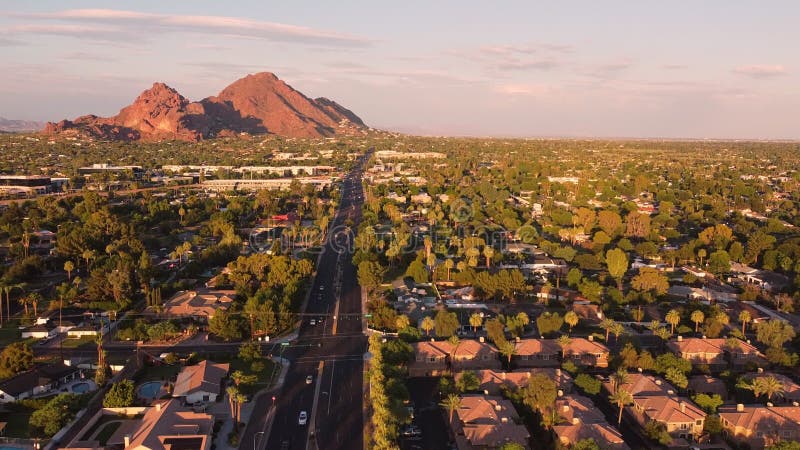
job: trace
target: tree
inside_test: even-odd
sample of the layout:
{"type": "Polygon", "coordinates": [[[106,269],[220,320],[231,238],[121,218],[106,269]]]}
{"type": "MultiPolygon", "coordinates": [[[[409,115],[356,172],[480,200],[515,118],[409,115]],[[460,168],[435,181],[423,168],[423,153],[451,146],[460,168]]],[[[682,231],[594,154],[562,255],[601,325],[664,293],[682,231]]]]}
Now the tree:
{"type": "Polygon", "coordinates": [[[255,375],[247,374],[240,370],[236,370],[231,374],[231,378],[234,382],[234,383],[237,388],[243,385],[252,385],[258,381],[258,377],[255,375]]]}
{"type": "Polygon", "coordinates": [[[610,333],[611,333],[616,324],[616,322],[612,319],[607,317],[603,319],[599,325],[601,329],[605,330],[605,341],[608,342],[610,333]]]}
{"type": "Polygon", "coordinates": [[[679,311],[672,309],[666,314],[665,318],[666,322],[670,324],[671,327],[670,334],[675,334],[675,327],[679,325],[681,317],[679,311]]]}
{"type": "Polygon", "coordinates": [[[700,310],[696,310],[691,313],[690,317],[691,321],[695,323],[696,327],[695,332],[696,334],[699,330],[699,325],[705,320],[705,316],[703,312],[700,310]]]}
{"type": "Polygon", "coordinates": [[[782,382],[773,376],[761,376],[754,379],[750,383],[749,388],[753,393],[756,398],[760,397],[761,395],[765,395],[767,401],[771,401],[775,395],[782,396],[784,392],[784,386],[782,382]]]}
{"type": "Polygon", "coordinates": [[[449,258],[444,261],[444,265],[447,271],[447,281],[451,281],[451,272],[454,267],[455,263],[454,263],[453,259],[449,258]]]}
{"type": "Polygon", "coordinates": [[[105,395],[103,399],[103,407],[110,408],[116,408],[132,406],[136,398],[134,382],[126,379],[112,384],[111,387],[105,395]]]}
{"type": "Polygon", "coordinates": [[[712,394],[710,395],[701,393],[692,396],[692,400],[701,408],[709,414],[715,414],[718,407],[724,403],[723,399],[721,398],[719,394],[712,394]]]}
{"type": "Polygon", "coordinates": [[[554,333],[560,330],[564,323],[564,319],[556,312],[545,312],[539,316],[536,321],[538,330],[541,335],[545,335],[549,334],[554,333]]]}
{"type": "Polygon", "coordinates": [[[635,277],[631,281],[631,286],[635,289],[642,292],[650,292],[658,296],[663,295],[669,290],[669,282],[668,278],[656,269],[647,267],[643,267],[635,277]]]}
{"type": "Polygon", "coordinates": [[[477,329],[483,325],[483,321],[484,319],[481,313],[476,312],[472,314],[471,313],[469,320],[470,325],[473,329],[474,335],[477,335],[477,329]]]}
{"type": "Polygon", "coordinates": [[[467,392],[479,390],[478,389],[480,385],[480,381],[474,371],[468,371],[470,370],[462,372],[460,376],[456,382],[456,387],[461,393],[467,392]]]}
{"type": "Polygon", "coordinates": [[[495,253],[494,249],[490,246],[486,245],[483,249],[483,254],[486,260],[486,266],[488,269],[491,265],[491,260],[495,253]]]}
{"type": "Polygon", "coordinates": [[[32,350],[27,344],[20,342],[14,342],[5,347],[0,354],[0,378],[6,378],[30,369],[33,365],[34,356],[32,350]]]}
{"type": "Polygon", "coordinates": [[[440,406],[447,410],[449,414],[449,423],[452,425],[454,412],[461,406],[461,401],[460,397],[456,394],[449,394],[440,404],[440,406]]]}
{"type": "Polygon", "coordinates": [[[66,272],[67,272],[68,276],[68,280],[71,281],[71,273],[75,268],[75,266],[73,262],[69,260],[65,262],[63,267],[66,272]]]}
{"type": "Polygon", "coordinates": [[[751,314],[746,310],[742,310],[739,315],[738,319],[742,326],[742,335],[744,336],[746,331],[746,327],[748,323],[752,320],[751,314]]]}
{"type": "Polygon", "coordinates": [[[619,214],[613,211],[603,210],[597,214],[598,225],[607,235],[613,238],[619,235],[622,230],[622,220],[619,214]]]}
{"type": "Polygon", "coordinates": [[[244,361],[250,363],[262,359],[261,350],[259,344],[255,342],[244,342],[239,348],[238,357],[244,361]]]}
{"type": "Polygon", "coordinates": [[[800,441],[790,441],[784,440],[769,446],[765,447],[765,450],[800,450],[800,441]]]}
{"type": "Polygon", "coordinates": [[[218,309],[209,321],[209,331],[213,334],[221,338],[226,341],[236,341],[242,339],[242,329],[239,317],[235,317],[227,311],[218,309]]]}
{"type": "MultiPolygon", "coordinates": [[[[502,450],[524,450],[525,448],[523,445],[516,442],[505,442],[497,449],[502,450]]],[[[589,450],[588,447],[587,449],[583,449],[585,450],[589,450]]]]}
{"type": "Polygon", "coordinates": [[[579,322],[579,318],[577,314],[573,311],[569,311],[565,313],[564,317],[564,321],[569,327],[569,332],[571,333],[574,326],[576,326],[579,322]]]}
{"type": "Polygon", "coordinates": [[[570,450],[601,450],[600,446],[597,443],[594,439],[590,438],[585,438],[574,443],[570,448],[570,450]]]}
{"type": "Polygon", "coordinates": [[[509,365],[513,356],[516,352],[516,344],[507,340],[504,340],[497,344],[498,349],[500,354],[507,358],[509,365]]]}
{"type": "Polygon", "coordinates": [[[633,397],[629,391],[622,389],[617,389],[613,394],[609,396],[609,400],[612,404],[616,404],[619,409],[618,420],[618,426],[621,425],[622,415],[624,407],[629,404],[633,403],[633,397]]]}
{"type": "Polygon", "coordinates": [[[397,330],[402,330],[409,326],[410,322],[409,317],[403,314],[400,314],[396,317],[395,321],[395,325],[397,330]]]}
{"type": "Polygon", "coordinates": [[[369,296],[381,285],[385,271],[385,268],[380,263],[372,261],[363,261],[358,265],[358,269],[357,273],[359,285],[364,288],[367,292],[369,296]]]}
{"type": "Polygon", "coordinates": [[[553,409],[557,396],[557,385],[550,377],[542,373],[537,373],[530,377],[528,383],[521,391],[523,403],[530,407],[532,410],[537,411],[540,415],[544,416],[546,412],[553,409]]]}
{"type": "Polygon", "coordinates": [[[595,377],[584,373],[580,373],[575,379],[574,384],[580,388],[584,393],[591,395],[595,395],[600,393],[601,389],[601,381],[595,377]]]}
{"type": "Polygon", "coordinates": [[[708,266],[708,270],[717,277],[720,277],[721,275],[730,271],[730,257],[728,253],[724,250],[717,250],[709,255],[708,266]]]}
{"type": "Polygon", "coordinates": [[[497,345],[501,342],[506,341],[505,334],[505,325],[497,318],[493,318],[486,321],[485,326],[487,333],[488,338],[497,345]]]}
{"type": "Polygon", "coordinates": [[[622,279],[627,271],[628,269],[628,258],[626,253],[622,250],[618,248],[614,248],[606,253],[606,262],[609,273],[617,282],[618,290],[622,293],[622,279]]]}
{"type": "Polygon", "coordinates": [[[786,322],[778,320],[769,320],[756,324],[756,339],[769,347],[776,348],[782,348],[785,342],[792,340],[795,336],[795,332],[791,325],[786,322]]]}
{"type": "Polygon", "coordinates": [[[60,394],[47,402],[46,404],[34,412],[30,417],[29,423],[35,428],[41,430],[42,434],[47,437],[51,437],[72,420],[81,407],[80,396],[75,394],[60,394]]]}
{"type": "Polygon", "coordinates": [[[442,337],[449,337],[454,335],[460,326],[458,316],[453,312],[449,312],[445,310],[439,310],[435,317],[435,331],[437,336],[442,337]]]}
{"type": "Polygon", "coordinates": [[[425,316],[422,321],[421,324],[421,328],[425,331],[428,336],[430,335],[430,331],[434,329],[435,325],[435,323],[433,319],[429,316],[425,316]]]}
{"type": "Polygon", "coordinates": [[[669,367],[666,371],[665,375],[665,379],[670,382],[675,386],[681,389],[685,389],[688,385],[688,380],[685,374],[679,369],[675,367],[669,367]]]}

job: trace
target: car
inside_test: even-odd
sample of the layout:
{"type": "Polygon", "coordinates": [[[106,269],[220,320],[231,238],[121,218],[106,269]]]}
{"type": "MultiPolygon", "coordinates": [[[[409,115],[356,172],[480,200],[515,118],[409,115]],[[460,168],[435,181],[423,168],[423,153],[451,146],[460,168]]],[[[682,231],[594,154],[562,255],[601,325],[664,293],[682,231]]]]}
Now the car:
{"type": "Polygon", "coordinates": [[[299,414],[298,420],[298,424],[301,426],[303,426],[307,424],[307,412],[305,411],[301,411],[299,414]]]}
{"type": "Polygon", "coordinates": [[[315,319],[311,319],[310,321],[310,325],[314,326],[316,325],[316,321],[315,319]]]}
{"type": "Polygon", "coordinates": [[[313,380],[313,376],[312,375],[308,375],[306,378],[306,384],[312,384],[313,380]]]}
{"type": "Polygon", "coordinates": [[[289,450],[291,444],[290,440],[283,440],[280,448],[282,450],[289,450]]]}

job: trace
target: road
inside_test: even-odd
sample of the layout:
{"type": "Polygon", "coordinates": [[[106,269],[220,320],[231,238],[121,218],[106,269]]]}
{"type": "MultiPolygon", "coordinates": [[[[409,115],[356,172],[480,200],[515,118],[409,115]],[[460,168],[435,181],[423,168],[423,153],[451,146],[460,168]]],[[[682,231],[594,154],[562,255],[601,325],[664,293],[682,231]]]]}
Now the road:
{"type": "MultiPolygon", "coordinates": [[[[281,449],[286,441],[291,449],[351,450],[363,448],[362,386],[364,369],[363,358],[367,344],[363,331],[363,319],[360,288],[357,282],[356,270],[350,262],[352,251],[352,234],[348,224],[355,230],[360,221],[363,196],[361,180],[365,156],[361,163],[343,179],[339,211],[331,222],[329,237],[323,250],[297,340],[285,349],[283,356],[292,362],[282,389],[276,396],[274,420],[269,437],[258,448],[281,449]],[[300,411],[306,411],[309,416],[308,424],[304,426],[297,424],[300,411]]],[[[263,397],[256,407],[241,445],[252,445],[257,432],[263,430],[263,424],[272,403],[272,398],[263,397]]]]}

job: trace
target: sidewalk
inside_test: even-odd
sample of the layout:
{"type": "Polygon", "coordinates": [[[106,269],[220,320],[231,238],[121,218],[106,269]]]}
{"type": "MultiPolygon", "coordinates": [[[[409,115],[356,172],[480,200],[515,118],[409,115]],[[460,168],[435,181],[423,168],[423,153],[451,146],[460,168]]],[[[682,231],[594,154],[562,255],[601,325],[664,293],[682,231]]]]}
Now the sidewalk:
{"type": "MultiPolygon", "coordinates": [[[[258,391],[251,400],[242,406],[240,421],[246,425],[240,432],[240,443],[242,442],[241,437],[247,434],[248,428],[251,428],[250,418],[259,399],[265,395],[273,395],[282,385],[288,372],[289,362],[290,361],[273,356],[272,360],[277,363],[281,364],[281,370],[276,381],[269,387],[258,391]]],[[[220,429],[214,441],[214,448],[218,450],[236,450],[237,447],[229,445],[228,440],[228,435],[233,429],[233,423],[230,411],[228,398],[226,393],[222,401],[215,404],[209,413],[214,413],[216,419],[223,419],[223,425],[220,429]]],[[[259,438],[262,442],[266,443],[272,419],[271,411],[267,418],[268,423],[267,430],[264,435],[259,438]]]]}

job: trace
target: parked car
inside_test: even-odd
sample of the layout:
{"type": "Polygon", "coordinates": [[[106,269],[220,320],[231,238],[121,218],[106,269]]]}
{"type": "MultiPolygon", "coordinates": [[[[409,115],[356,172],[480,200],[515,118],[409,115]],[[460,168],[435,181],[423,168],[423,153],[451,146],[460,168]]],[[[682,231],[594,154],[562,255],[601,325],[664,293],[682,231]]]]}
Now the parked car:
{"type": "Polygon", "coordinates": [[[301,426],[303,426],[307,424],[307,413],[306,411],[302,411],[299,413],[298,424],[301,426]]]}

